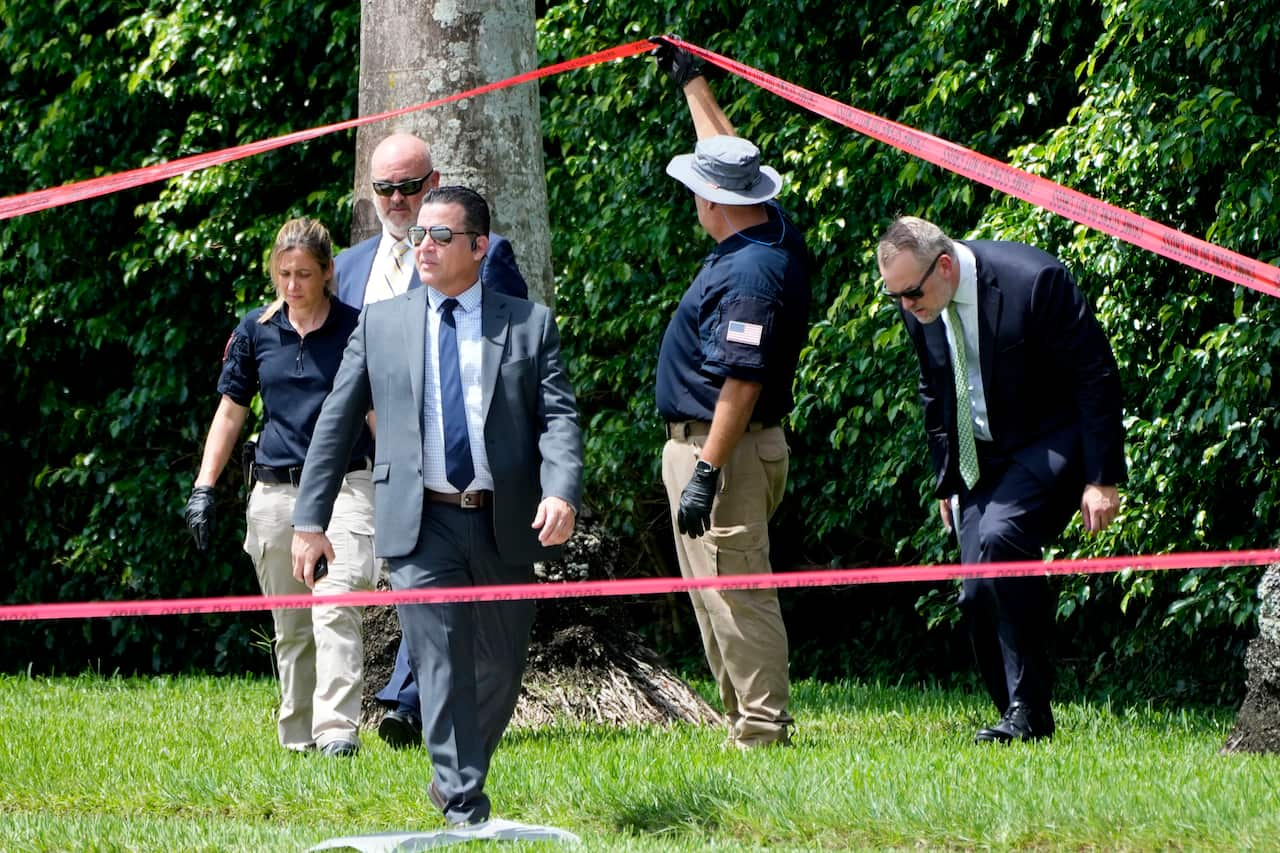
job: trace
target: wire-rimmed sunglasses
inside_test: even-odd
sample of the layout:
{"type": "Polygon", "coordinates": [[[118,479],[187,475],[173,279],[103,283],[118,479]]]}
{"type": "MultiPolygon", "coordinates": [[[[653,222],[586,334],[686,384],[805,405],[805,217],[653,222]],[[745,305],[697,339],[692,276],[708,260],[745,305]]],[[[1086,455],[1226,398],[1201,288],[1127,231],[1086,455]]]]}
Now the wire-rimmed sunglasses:
{"type": "Polygon", "coordinates": [[[412,245],[418,246],[429,236],[434,244],[441,246],[448,245],[456,235],[464,234],[472,237],[472,249],[475,245],[475,238],[482,235],[478,231],[456,231],[447,226],[442,225],[424,226],[414,225],[407,228],[407,237],[412,245]]]}

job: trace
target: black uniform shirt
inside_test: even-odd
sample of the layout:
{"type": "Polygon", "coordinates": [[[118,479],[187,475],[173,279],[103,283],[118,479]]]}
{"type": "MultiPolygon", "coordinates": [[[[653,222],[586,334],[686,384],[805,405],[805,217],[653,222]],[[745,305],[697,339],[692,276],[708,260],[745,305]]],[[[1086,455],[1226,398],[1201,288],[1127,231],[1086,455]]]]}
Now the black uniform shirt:
{"type": "MultiPolygon", "coordinates": [[[[241,321],[228,342],[217,390],[241,406],[248,406],[257,392],[262,396],[265,421],[258,438],[257,463],[274,468],[302,466],[321,407],[333,384],[348,339],[358,323],[359,311],[331,297],[328,316],[323,324],[303,338],[289,325],[286,305],[264,324],[258,322],[265,308],[253,309],[241,321]]],[[[352,462],[372,455],[372,438],[366,426],[352,449],[352,462]]]]}
{"type": "Polygon", "coordinates": [[[658,410],[666,421],[711,420],[725,377],[762,383],[763,387],[751,420],[772,425],[789,413],[793,404],[792,387],[800,351],[806,339],[812,261],[801,233],[775,203],[768,206],[769,221],[727,237],[705,258],[703,267],[680,302],[666,330],[659,355],[656,389],[658,410]]]}

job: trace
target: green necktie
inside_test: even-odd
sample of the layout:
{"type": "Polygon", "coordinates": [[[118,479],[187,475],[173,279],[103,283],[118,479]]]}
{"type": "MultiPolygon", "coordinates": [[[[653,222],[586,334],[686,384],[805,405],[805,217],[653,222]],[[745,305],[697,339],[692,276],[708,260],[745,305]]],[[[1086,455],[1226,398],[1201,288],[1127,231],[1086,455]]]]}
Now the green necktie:
{"type": "Polygon", "coordinates": [[[958,310],[953,302],[948,305],[947,311],[955,356],[952,361],[957,407],[957,425],[959,470],[967,488],[972,489],[979,478],[979,466],[973,429],[973,419],[968,387],[967,358],[958,310]]]}

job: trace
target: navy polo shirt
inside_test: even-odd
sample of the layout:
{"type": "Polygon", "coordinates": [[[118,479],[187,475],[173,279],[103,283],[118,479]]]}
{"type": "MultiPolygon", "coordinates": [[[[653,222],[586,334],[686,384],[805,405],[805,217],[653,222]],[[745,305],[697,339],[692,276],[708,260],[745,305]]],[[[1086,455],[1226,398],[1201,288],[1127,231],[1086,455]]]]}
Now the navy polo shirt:
{"type": "MultiPolygon", "coordinates": [[[[302,466],[323,402],[331,390],[349,337],[357,325],[359,311],[330,297],[329,313],[322,326],[302,338],[287,321],[287,303],[265,323],[257,322],[266,308],[254,309],[241,320],[228,342],[217,390],[241,406],[248,406],[256,393],[262,396],[265,421],[259,432],[256,464],[272,468],[302,466]]],[[[352,462],[373,455],[372,438],[366,426],[352,449],[352,462]]]]}
{"type": "Polygon", "coordinates": [[[681,300],[665,332],[659,356],[656,393],[659,412],[666,421],[711,420],[725,377],[762,383],[763,387],[751,420],[771,425],[781,420],[793,408],[792,388],[799,355],[807,336],[812,260],[802,234],[776,204],[767,204],[769,221],[727,237],[707,256],[698,275],[681,300]]]}

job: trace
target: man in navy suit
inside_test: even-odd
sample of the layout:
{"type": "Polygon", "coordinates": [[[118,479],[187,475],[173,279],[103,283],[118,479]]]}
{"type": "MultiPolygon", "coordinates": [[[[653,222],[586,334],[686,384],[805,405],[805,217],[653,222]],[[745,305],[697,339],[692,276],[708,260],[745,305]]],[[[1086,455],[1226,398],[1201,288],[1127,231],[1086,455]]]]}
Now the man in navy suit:
{"type": "MultiPolygon", "coordinates": [[[[1059,535],[1079,508],[1086,530],[1095,533],[1108,527],[1120,509],[1117,485],[1125,480],[1121,388],[1112,347],[1067,268],[1040,249],[1014,242],[954,241],[931,222],[902,216],[880,238],[877,255],[884,295],[897,303],[920,362],[922,402],[942,521],[948,531],[957,531],[963,564],[1040,559],[1043,547],[1059,535]]],[[[998,723],[975,733],[977,743],[1050,738],[1056,730],[1050,705],[1053,674],[1048,648],[1054,611],[1046,576],[965,579],[958,603],[965,614],[982,678],[1002,717],[998,723]]]]}
{"type": "MultiPolygon", "coordinates": [[[[335,260],[335,276],[338,296],[341,301],[358,309],[370,303],[383,300],[420,286],[407,235],[408,228],[415,223],[426,192],[439,184],[440,174],[433,166],[429,148],[423,140],[408,133],[397,133],[384,138],[371,155],[370,168],[376,214],[383,228],[380,233],[341,252],[335,260]]],[[[500,235],[489,234],[489,247],[481,268],[481,282],[503,294],[527,298],[529,289],[519,270],[509,241],[500,235]]]]}
{"type": "MultiPolygon", "coordinates": [[[[341,252],[335,260],[335,278],[339,300],[358,309],[421,286],[407,233],[416,221],[426,193],[439,185],[440,173],[434,169],[428,145],[422,139],[407,133],[395,133],[382,140],[371,155],[370,170],[376,214],[383,228],[380,233],[341,252]]],[[[395,749],[422,744],[419,690],[411,670],[406,646],[403,640],[398,648],[393,675],[375,698],[391,707],[379,724],[378,734],[395,749]]],[[[490,232],[488,247],[481,265],[480,277],[482,284],[504,295],[528,298],[528,287],[518,268],[510,242],[502,236],[490,232]]]]}

